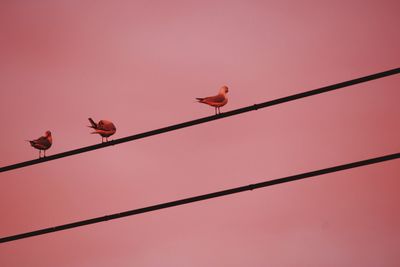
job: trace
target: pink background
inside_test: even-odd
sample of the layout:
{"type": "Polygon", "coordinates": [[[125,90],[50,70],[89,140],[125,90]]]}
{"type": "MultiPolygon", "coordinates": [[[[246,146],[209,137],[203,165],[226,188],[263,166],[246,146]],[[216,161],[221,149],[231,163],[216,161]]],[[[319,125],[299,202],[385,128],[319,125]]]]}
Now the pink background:
{"type": "MultiPolygon", "coordinates": [[[[223,83],[230,87],[229,102],[222,112],[397,67],[400,61],[399,1],[54,1],[0,1],[0,74],[1,166],[37,158],[37,152],[23,140],[39,137],[47,130],[52,130],[54,143],[48,155],[100,142],[100,137],[89,134],[87,117],[112,120],[117,125],[117,138],[213,114],[213,108],[194,103],[194,98],[215,94],[223,83]]],[[[399,75],[325,94],[137,141],[0,174],[0,233],[2,237],[164,202],[400,151],[400,104],[399,75]]],[[[0,266],[80,266],[141,266],[200,266],[400,266],[399,160],[388,162],[188,205],[8,243],[0,244],[0,266]]]]}

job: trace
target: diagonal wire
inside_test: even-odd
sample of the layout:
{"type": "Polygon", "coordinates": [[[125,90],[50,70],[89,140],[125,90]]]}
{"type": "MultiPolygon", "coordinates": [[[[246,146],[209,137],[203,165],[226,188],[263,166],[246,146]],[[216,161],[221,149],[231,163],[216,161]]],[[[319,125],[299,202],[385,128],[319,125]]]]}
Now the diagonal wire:
{"type": "Polygon", "coordinates": [[[0,167],[0,172],[4,172],[37,164],[70,156],[103,148],[152,136],[192,126],[240,114],[280,104],[315,95],[320,94],[350,86],[382,78],[400,73],[400,68],[397,68],[389,70],[339,83],[304,92],[288,96],[265,102],[248,106],[216,115],[201,118],[161,128],[121,138],[107,142],[80,148],[52,155],[46,157],[18,163],[6,166],[0,167]]]}
{"type": "Polygon", "coordinates": [[[122,212],[89,219],[57,226],[5,237],[0,238],[0,243],[4,243],[26,238],[37,236],[69,229],[93,224],[126,217],[159,210],[191,203],[233,194],[256,189],[294,181],[321,175],[345,170],[382,162],[400,158],[400,152],[379,157],[349,163],[312,171],[273,180],[269,180],[262,182],[215,192],[164,203],[137,209],[122,212]]]}

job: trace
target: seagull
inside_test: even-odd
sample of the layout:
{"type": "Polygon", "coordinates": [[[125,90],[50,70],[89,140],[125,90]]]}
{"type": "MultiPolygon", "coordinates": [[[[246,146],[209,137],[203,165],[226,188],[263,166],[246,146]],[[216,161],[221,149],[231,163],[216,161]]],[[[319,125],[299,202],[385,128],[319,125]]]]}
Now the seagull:
{"type": "Polygon", "coordinates": [[[28,140],[26,141],[30,142],[31,146],[39,150],[39,158],[41,158],[41,152],[43,149],[44,153],[44,157],[46,157],[45,152],[48,149],[52,146],[52,136],[50,131],[46,131],[44,136],[39,137],[38,139],[32,140],[28,140]]]}
{"type": "Polygon", "coordinates": [[[101,120],[97,123],[95,123],[92,119],[92,118],[87,119],[90,121],[91,125],[92,126],[87,126],[94,129],[95,131],[91,133],[94,134],[99,134],[102,138],[102,144],[105,137],[107,142],[108,142],[108,137],[112,135],[116,132],[116,128],[114,124],[110,121],[106,120],[101,120]]]}
{"type": "Polygon", "coordinates": [[[227,104],[228,100],[226,93],[228,93],[228,87],[224,85],[220,89],[218,95],[202,98],[196,98],[200,104],[201,103],[207,104],[214,107],[215,109],[215,115],[220,114],[220,107],[221,107],[227,104]]]}

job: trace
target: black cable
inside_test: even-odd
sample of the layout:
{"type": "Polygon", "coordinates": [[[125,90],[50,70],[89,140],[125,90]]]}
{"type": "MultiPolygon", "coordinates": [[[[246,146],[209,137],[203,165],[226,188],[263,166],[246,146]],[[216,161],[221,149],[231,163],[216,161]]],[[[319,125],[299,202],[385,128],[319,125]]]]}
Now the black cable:
{"type": "Polygon", "coordinates": [[[283,183],[292,182],[298,180],[316,176],[354,168],[391,160],[400,158],[400,152],[388,155],[350,163],[313,171],[290,176],[273,180],[270,180],[262,182],[215,192],[164,203],[114,214],[66,224],[25,233],[0,238],[0,243],[3,243],[25,238],[36,236],[83,226],[102,222],[149,212],[167,208],[191,203],[238,193],[249,190],[261,188],[283,183]]]}
{"type": "Polygon", "coordinates": [[[252,105],[223,113],[177,124],[142,133],[121,138],[107,142],[89,146],[68,151],[52,155],[46,157],[23,162],[2,167],[0,167],[0,172],[3,172],[49,161],[86,152],[106,147],[131,141],[180,129],[211,121],[212,121],[264,108],[271,106],[280,104],[315,95],[335,90],[357,84],[393,75],[400,73],[400,68],[396,68],[390,70],[355,79],[335,84],[312,90],[296,94],[257,104],[252,105]]]}

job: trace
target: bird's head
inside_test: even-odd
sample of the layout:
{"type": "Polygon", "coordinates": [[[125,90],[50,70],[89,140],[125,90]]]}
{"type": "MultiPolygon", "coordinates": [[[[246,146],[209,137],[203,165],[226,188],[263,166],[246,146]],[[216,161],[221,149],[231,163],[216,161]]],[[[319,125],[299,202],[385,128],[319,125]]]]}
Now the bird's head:
{"type": "Polygon", "coordinates": [[[227,86],[225,85],[220,88],[220,93],[221,93],[225,94],[229,92],[229,90],[227,86]]]}
{"type": "Polygon", "coordinates": [[[51,130],[50,132],[49,130],[45,132],[46,137],[51,136],[51,130]]]}

